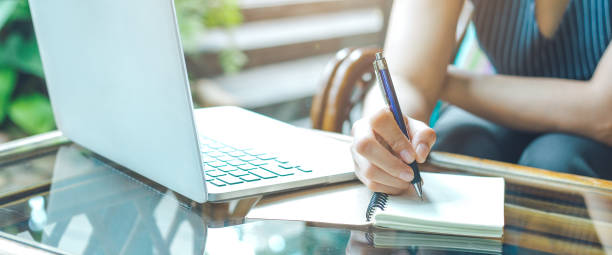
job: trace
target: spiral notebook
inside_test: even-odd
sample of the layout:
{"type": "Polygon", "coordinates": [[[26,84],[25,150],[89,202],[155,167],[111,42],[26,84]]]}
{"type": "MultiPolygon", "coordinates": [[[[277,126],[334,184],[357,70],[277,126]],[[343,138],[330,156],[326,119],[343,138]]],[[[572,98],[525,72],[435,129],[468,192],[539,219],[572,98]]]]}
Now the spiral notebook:
{"type": "Polygon", "coordinates": [[[266,201],[248,213],[247,218],[291,220],[296,220],[324,224],[338,225],[360,229],[378,228],[400,230],[421,233],[498,239],[502,237],[504,222],[504,179],[495,177],[483,177],[437,173],[422,173],[424,183],[423,188],[425,197],[423,202],[412,194],[393,196],[377,193],[373,193],[361,184],[347,184],[333,188],[328,187],[275,197],[266,201]]]}
{"type": "Polygon", "coordinates": [[[366,219],[379,227],[403,230],[431,233],[481,237],[499,238],[503,235],[504,215],[504,183],[502,178],[480,177],[443,174],[426,174],[427,185],[423,186],[425,198],[423,202],[413,196],[391,196],[381,193],[374,193],[366,213],[366,219]]]}

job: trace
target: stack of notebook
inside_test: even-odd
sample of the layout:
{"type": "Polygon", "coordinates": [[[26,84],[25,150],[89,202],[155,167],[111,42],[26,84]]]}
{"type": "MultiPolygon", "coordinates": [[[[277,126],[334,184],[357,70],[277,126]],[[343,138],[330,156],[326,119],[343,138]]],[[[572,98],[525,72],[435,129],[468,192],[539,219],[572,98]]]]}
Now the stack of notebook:
{"type": "Polygon", "coordinates": [[[496,252],[501,249],[501,238],[503,234],[504,218],[504,182],[502,178],[469,176],[437,173],[422,173],[423,180],[424,202],[411,193],[398,196],[390,196],[380,193],[373,193],[361,184],[348,184],[334,188],[327,187],[274,198],[271,203],[265,201],[249,213],[248,218],[292,220],[311,222],[316,224],[338,226],[368,231],[370,239],[375,246],[395,246],[412,245],[437,246],[456,249],[496,252]],[[379,231],[384,229],[402,230],[398,232],[379,231]]]}

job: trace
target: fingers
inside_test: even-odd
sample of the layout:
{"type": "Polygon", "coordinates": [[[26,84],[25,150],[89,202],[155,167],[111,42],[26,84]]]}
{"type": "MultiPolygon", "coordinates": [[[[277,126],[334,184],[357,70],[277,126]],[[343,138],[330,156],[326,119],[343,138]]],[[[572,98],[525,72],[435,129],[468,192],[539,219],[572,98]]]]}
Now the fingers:
{"type": "Polygon", "coordinates": [[[413,169],[408,164],[416,161],[423,164],[436,139],[435,132],[423,122],[405,117],[404,119],[410,138],[406,137],[397,124],[389,108],[384,108],[371,117],[358,120],[353,126],[352,132],[355,138],[352,145],[351,150],[356,166],[356,176],[370,189],[377,192],[384,192],[390,194],[399,194],[407,191],[414,192],[410,182],[414,179],[413,169]]]}
{"type": "Polygon", "coordinates": [[[424,163],[432,147],[435,143],[436,139],[436,135],[434,130],[424,123],[415,119],[407,118],[408,124],[408,131],[412,139],[411,141],[413,148],[416,153],[416,161],[419,163],[424,163]]]}
{"type": "MultiPolygon", "coordinates": [[[[413,173],[411,168],[405,163],[390,152],[387,148],[380,144],[373,133],[369,129],[365,129],[363,134],[356,133],[360,138],[352,144],[353,156],[358,159],[356,163],[358,164],[361,171],[365,171],[371,167],[364,162],[367,159],[367,163],[375,166],[382,170],[391,176],[402,180],[409,183],[413,178],[413,173]]],[[[362,131],[354,131],[358,133],[362,131]]]]}
{"type": "Polygon", "coordinates": [[[387,107],[377,112],[370,120],[370,124],[376,135],[379,135],[395,154],[399,156],[402,160],[408,164],[412,163],[415,159],[417,155],[412,144],[396,123],[392,113],[387,107]]]}
{"type": "Polygon", "coordinates": [[[402,189],[390,186],[368,179],[364,177],[358,172],[356,172],[357,177],[371,190],[375,192],[379,192],[386,193],[392,195],[397,195],[403,193],[404,189],[402,189]]]}
{"type": "Polygon", "coordinates": [[[391,175],[379,167],[367,161],[358,163],[360,171],[357,173],[362,176],[366,179],[388,186],[402,190],[407,188],[411,185],[409,182],[398,178],[391,175]]]}

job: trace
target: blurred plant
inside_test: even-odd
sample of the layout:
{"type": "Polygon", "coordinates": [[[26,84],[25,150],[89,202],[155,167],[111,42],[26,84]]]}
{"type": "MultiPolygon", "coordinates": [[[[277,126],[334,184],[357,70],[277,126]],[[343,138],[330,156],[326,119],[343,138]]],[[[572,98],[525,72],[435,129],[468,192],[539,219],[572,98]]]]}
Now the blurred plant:
{"type": "Polygon", "coordinates": [[[0,124],[3,130],[13,130],[11,136],[21,136],[25,134],[35,134],[53,130],[55,125],[49,100],[46,96],[46,89],[44,83],[44,76],[38,48],[32,26],[28,2],[27,0],[2,0],[0,4],[0,124]],[[12,125],[18,126],[18,130],[11,128],[12,125]]]}
{"type": "Polygon", "coordinates": [[[187,54],[192,54],[197,53],[198,37],[208,28],[220,28],[227,33],[229,40],[228,46],[218,54],[218,60],[222,68],[225,73],[236,73],[247,63],[247,56],[236,46],[232,32],[234,28],[243,23],[243,17],[240,9],[237,0],[175,0],[178,20],[184,47],[187,54]]]}

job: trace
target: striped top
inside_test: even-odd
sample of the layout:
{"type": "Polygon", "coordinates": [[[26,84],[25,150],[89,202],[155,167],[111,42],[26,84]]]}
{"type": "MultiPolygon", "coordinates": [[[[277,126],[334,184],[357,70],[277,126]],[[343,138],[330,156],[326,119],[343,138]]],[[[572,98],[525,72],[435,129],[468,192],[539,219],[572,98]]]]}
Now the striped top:
{"type": "Polygon", "coordinates": [[[590,79],[612,36],[611,25],[610,4],[608,0],[571,0],[557,29],[552,38],[546,38],[540,33],[536,19],[534,0],[472,0],[474,7],[473,20],[480,45],[499,74],[542,77],[551,77],[584,80],[590,79]]]}

